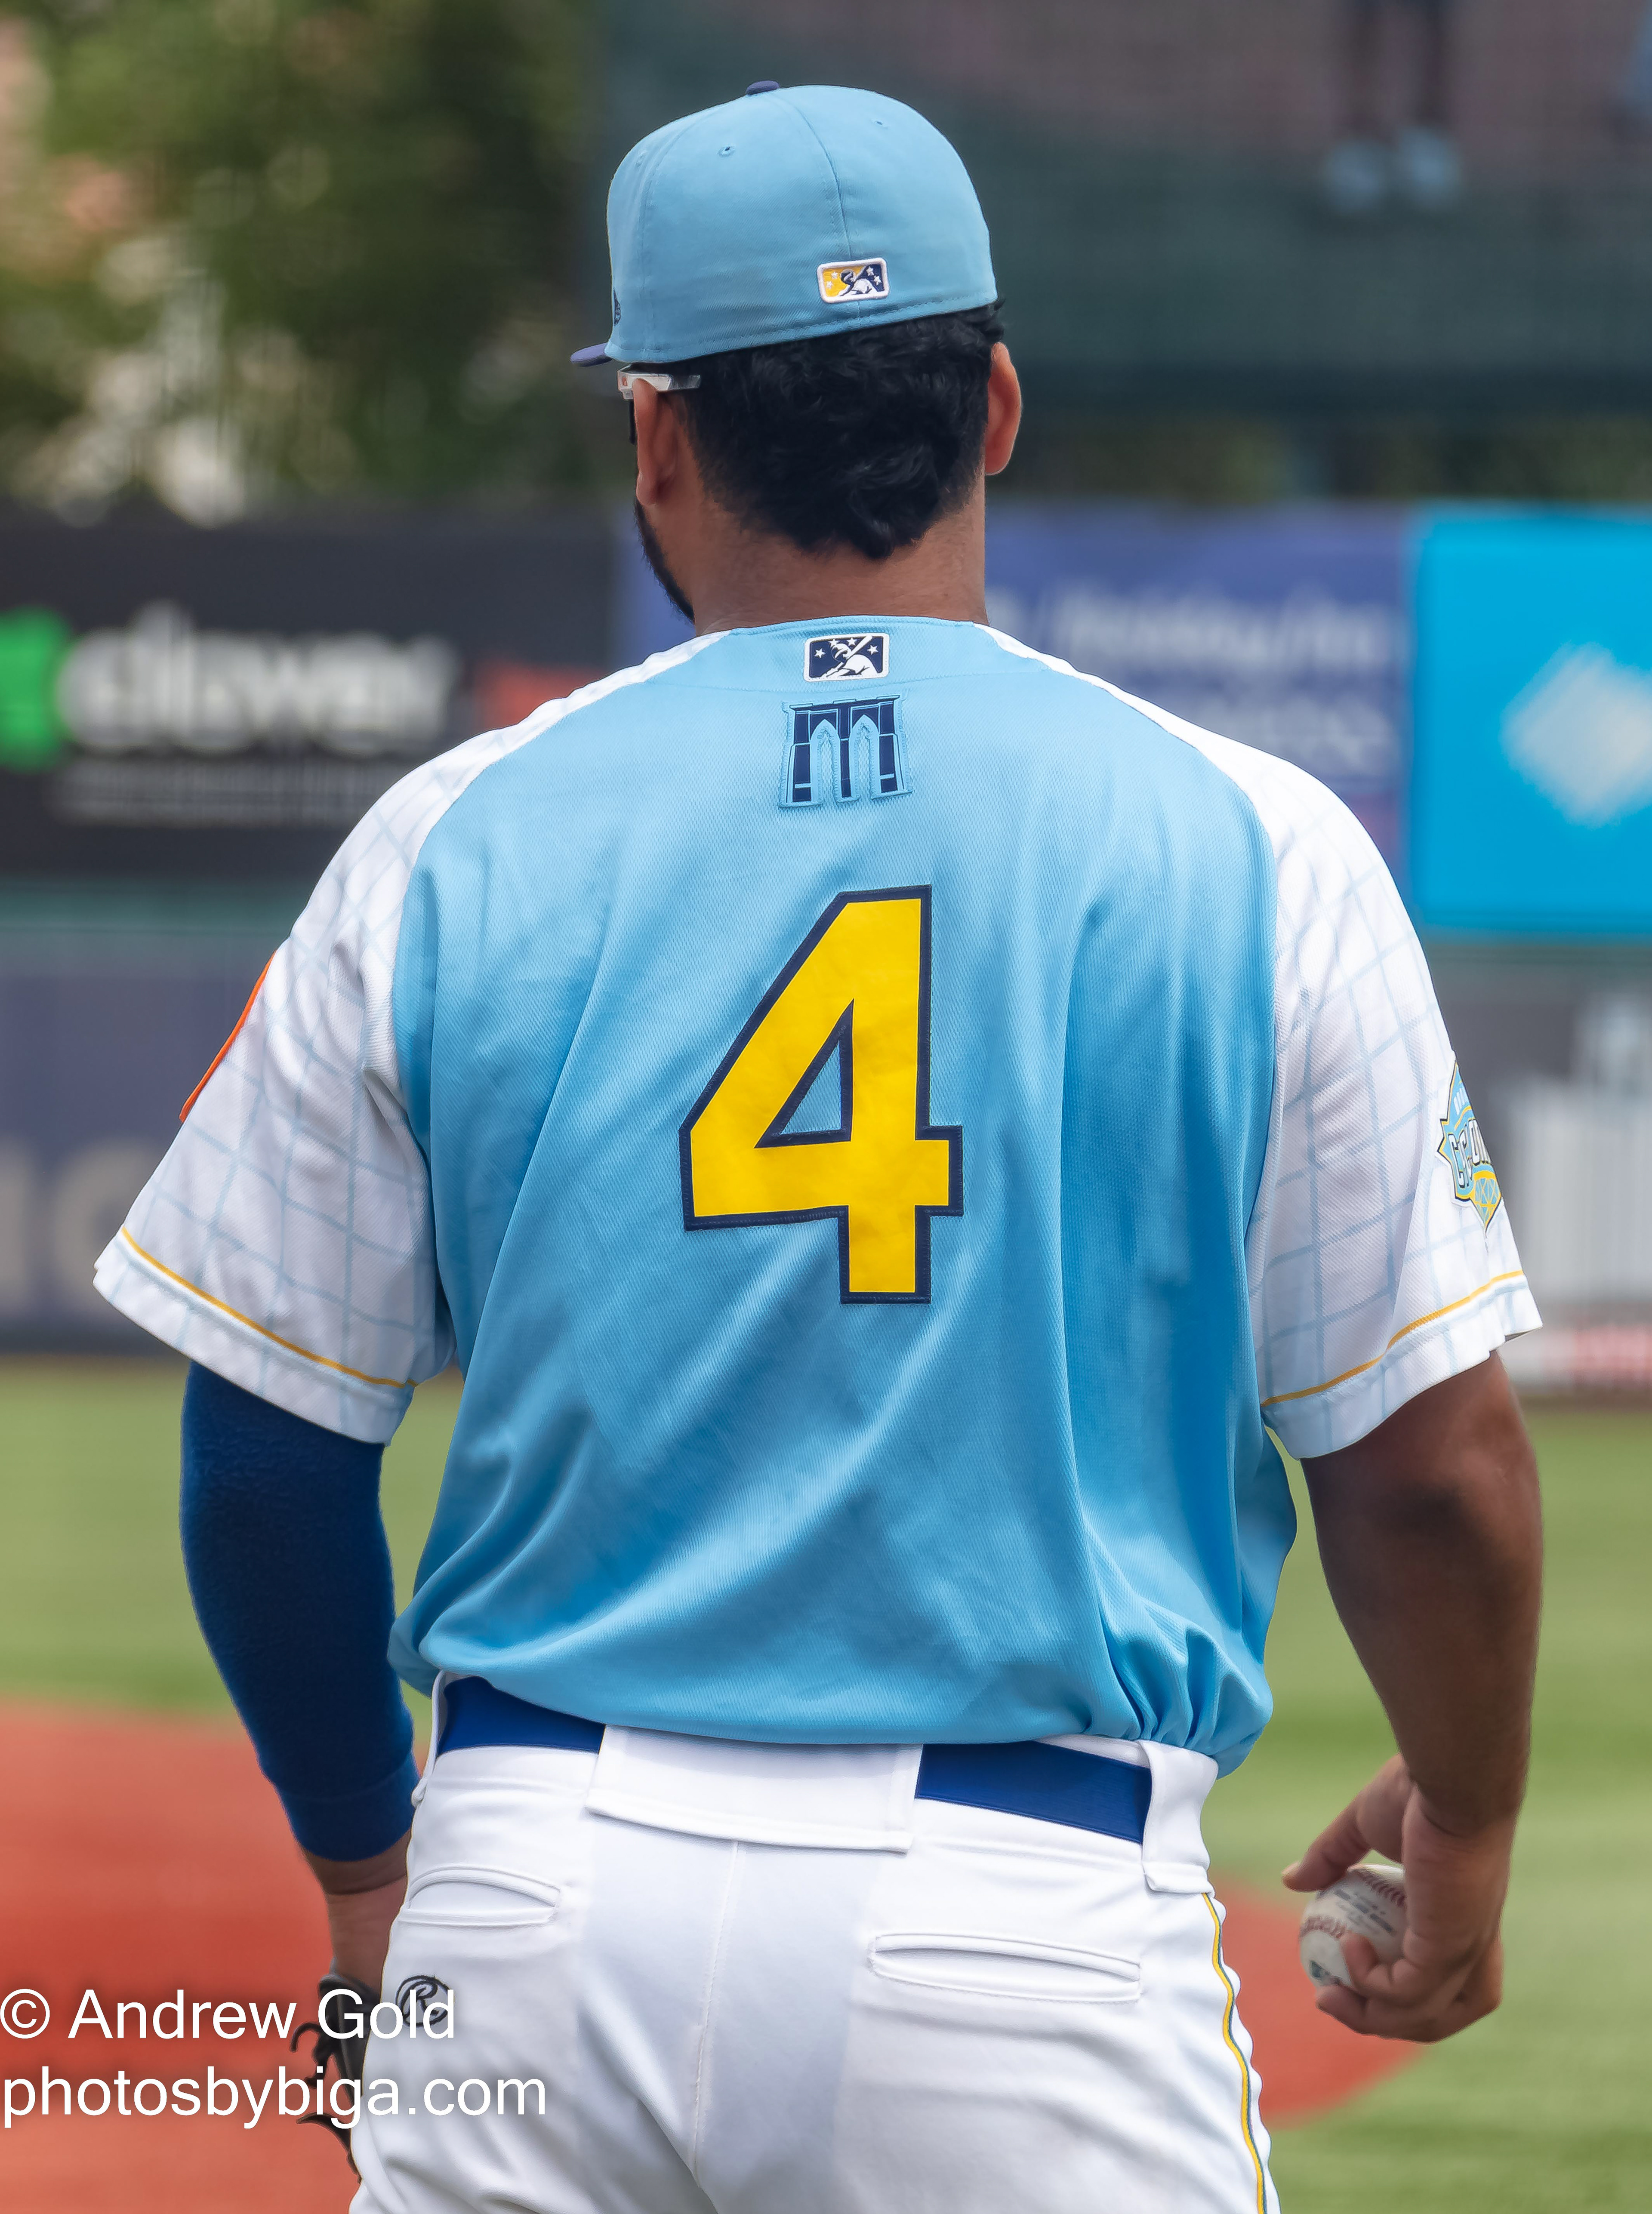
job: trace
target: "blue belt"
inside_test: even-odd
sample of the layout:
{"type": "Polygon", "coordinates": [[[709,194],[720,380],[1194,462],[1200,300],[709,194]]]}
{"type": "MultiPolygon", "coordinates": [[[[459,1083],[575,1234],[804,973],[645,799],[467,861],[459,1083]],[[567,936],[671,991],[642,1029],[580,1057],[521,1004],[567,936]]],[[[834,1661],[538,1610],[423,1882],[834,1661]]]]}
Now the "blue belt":
{"type": "MultiPolygon", "coordinates": [[[[915,1795],[919,1798],[1006,1813],[1141,1844],[1151,1797],[1151,1771],[1140,1766],[1034,1740],[1001,1744],[927,1745],[922,1750],[915,1795]]],[[[465,1677],[445,1685],[439,1753],[508,1744],[596,1753],[603,1740],[603,1725],[527,1703],[477,1677],[465,1677]]]]}

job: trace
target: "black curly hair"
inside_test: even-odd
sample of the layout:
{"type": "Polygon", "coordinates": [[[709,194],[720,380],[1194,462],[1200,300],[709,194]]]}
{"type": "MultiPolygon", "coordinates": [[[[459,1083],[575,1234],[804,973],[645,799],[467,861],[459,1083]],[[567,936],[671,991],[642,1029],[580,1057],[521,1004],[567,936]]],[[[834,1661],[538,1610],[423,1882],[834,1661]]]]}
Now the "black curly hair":
{"type": "Polygon", "coordinates": [[[825,338],[725,352],[670,366],[701,382],[680,401],[692,447],[713,496],[748,526],[786,537],[805,552],[842,543],[876,560],[914,542],[966,498],[979,472],[987,424],[988,371],[993,348],[1004,334],[996,306],[902,321],[825,338]]]}

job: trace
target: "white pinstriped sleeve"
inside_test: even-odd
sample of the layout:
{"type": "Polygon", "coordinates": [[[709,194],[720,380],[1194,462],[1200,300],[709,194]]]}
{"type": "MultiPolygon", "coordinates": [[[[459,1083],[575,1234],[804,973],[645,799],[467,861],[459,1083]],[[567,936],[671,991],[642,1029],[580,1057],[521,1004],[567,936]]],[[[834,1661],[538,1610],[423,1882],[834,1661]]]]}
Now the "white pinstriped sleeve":
{"type": "Polygon", "coordinates": [[[1139,701],[1129,702],[1201,751],[1249,795],[1274,846],[1277,876],[1275,1092],[1263,1178],[1246,1241],[1257,1379],[1265,1416],[1284,1446],[1299,1458],[1323,1455],[1355,1441],[1418,1392],[1479,1362],[1509,1338],[1541,1325],[1494,1180],[1468,1177],[1446,1140],[1467,1109],[1422,950],[1389,872],[1365,831],[1333,794],[1292,765],[1200,731],[1139,701]]]}
{"type": "Polygon", "coordinates": [[[391,1018],[391,989],[402,902],[413,861],[429,829],[478,773],[531,733],[528,726],[475,739],[401,780],[352,833],[271,964],[233,1041],[195,1099],[175,1141],[97,1265],[96,1287],[116,1307],[195,1361],[294,1413],[349,1436],[382,1442],[395,1432],[417,1382],[440,1372],[453,1350],[437,1280],[427,1171],[404,1113],[391,1018]]]}
{"type": "Polygon", "coordinates": [[[191,1105],[180,1134],[97,1265],[98,1291],[152,1334],[246,1389],[321,1426],[366,1441],[388,1440],[405,1413],[414,1385],[441,1371],[454,1346],[437,1275],[428,1169],[406,1117],[390,1002],[404,896],[421,846],[440,817],[485,770],[581,706],[676,663],[713,641],[707,638],[544,706],[513,729],[484,734],[420,767],[391,789],[348,838],[269,968],[238,1030],[191,1105]]]}

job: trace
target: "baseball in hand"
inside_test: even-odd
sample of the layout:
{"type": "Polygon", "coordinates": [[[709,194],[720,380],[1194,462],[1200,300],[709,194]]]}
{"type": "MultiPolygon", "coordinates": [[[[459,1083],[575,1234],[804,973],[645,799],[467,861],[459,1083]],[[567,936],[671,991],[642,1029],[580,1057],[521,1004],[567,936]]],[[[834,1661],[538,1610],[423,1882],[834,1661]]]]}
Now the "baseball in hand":
{"type": "Polygon", "coordinates": [[[1381,1964],[1392,1963],[1402,1952],[1406,1927],[1405,1878],[1400,1867],[1373,1862],[1352,1868],[1335,1884],[1316,1893],[1306,1907],[1300,1925],[1300,1954],[1304,1969],[1316,1986],[1352,1984],[1343,1948],[1343,1938],[1359,1936],[1370,1942],[1381,1964]]]}

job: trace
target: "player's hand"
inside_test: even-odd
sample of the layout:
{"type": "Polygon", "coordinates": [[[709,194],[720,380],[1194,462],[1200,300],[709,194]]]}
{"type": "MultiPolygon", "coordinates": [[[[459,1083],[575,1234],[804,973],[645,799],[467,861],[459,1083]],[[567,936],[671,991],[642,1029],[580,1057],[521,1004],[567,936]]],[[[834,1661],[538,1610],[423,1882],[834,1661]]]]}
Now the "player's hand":
{"type": "Polygon", "coordinates": [[[1319,2009],[1361,2034],[1429,2043],[1453,2034],[1496,2009],[1501,2000],[1502,1965],[1500,1920],[1508,1884],[1514,1823],[1511,1818],[1466,1834],[1451,1832],[1433,1814],[1401,1758],[1394,1758],[1283,1876],[1288,1888],[1310,1893],[1334,1883],[1373,1850],[1402,1866],[1406,1877],[1407,1929],[1401,1957],[1383,1966],[1367,1941],[1350,1936],[1342,1945],[1354,1988],[1330,1985],[1316,1996],[1319,2009]]]}
{"type": "Polygon", "coordinates": [[[407,1840],[405,1837],[385,1852],[361,1862],[336,1862],[305,1854],[325,1895],[336,1972],[379,1991],[392,1925],[404,1899],[407,1887],[406,1858],[407,1840]]]}

